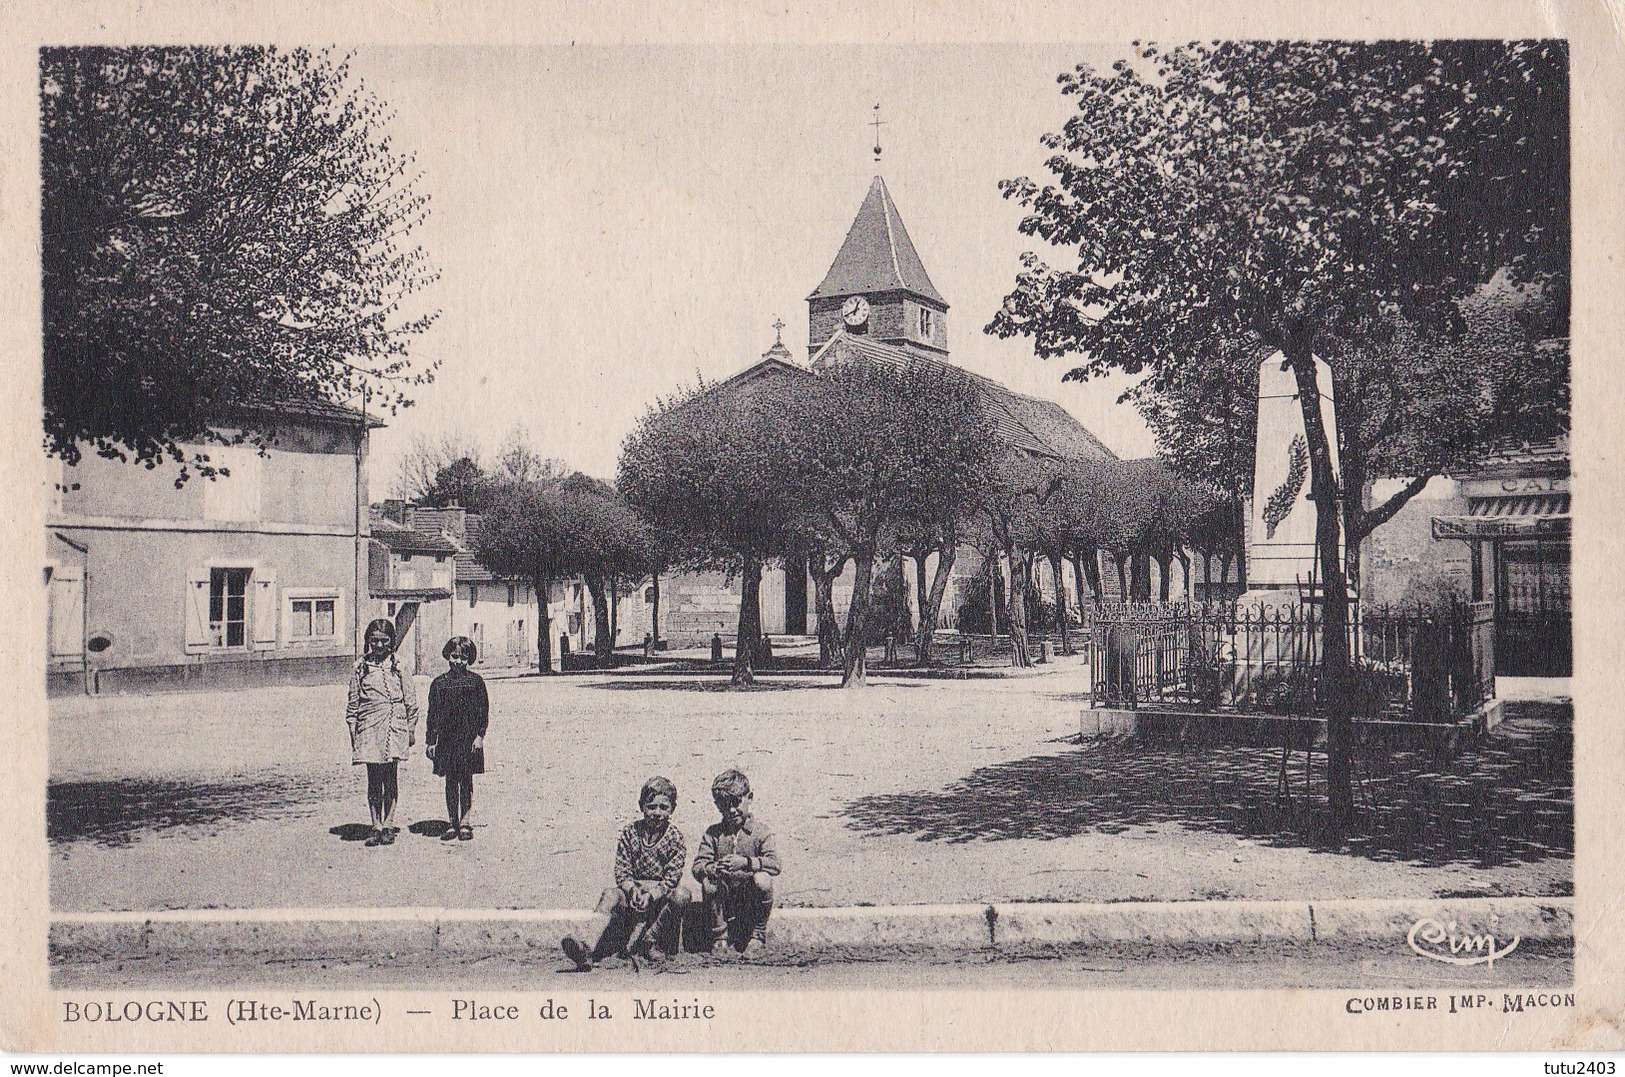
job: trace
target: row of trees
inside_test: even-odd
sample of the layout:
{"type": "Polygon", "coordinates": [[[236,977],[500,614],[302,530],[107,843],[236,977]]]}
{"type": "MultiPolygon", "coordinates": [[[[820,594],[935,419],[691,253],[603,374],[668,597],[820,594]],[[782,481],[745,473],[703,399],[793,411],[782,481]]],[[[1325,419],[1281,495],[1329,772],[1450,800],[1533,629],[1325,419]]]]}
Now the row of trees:
{"type": "MultiPolygon", "coordinates": [[[[1216,490],[1185,479],[1157,461],[1059,461],[1012,451],[996,438],[984,395],[968,377],[942,365],[854,363],[817,376],[788,375],[740,385],[703,386],[652,409],[624,446],[617,486],[658,533],[668,563],[727,572],[742,581],[734,683],[750,683],[761,626],[758,595],[762,568],[773,562],[810,569],[824,663],[841,666],[844,685],[864,684],[867,647],[876,633],[875,587],[881,567],[912,561],[918,619],[913,628],[920,662],[929,662],[940,611],[961,549],[983,550],[989,580],[1006,563],[1010,581],[1002,606],[1016,664],[1029,665],[1027,613],[1035,566],[1044,558],[1058,581],[1072,565],[1078,604],[1102,598],[1098,554],[1111,553],[1118,569],[1119,594],[1150,598],[1150,562],[1161,564],[1164,598],[1175,560],[1191,584],[1190,548],[1202,552],[1209,581],[1215,557],[1225,578],[1240,546],[1228,501],[1216,490]],[[843,624],[832,598],[835,581],[850,570],[854,586],[843,624]]],[[[1067,597],[1059,594],[1062,625],[1067,597]]]]}
{"type": "Polygon", "coordinates": [[[1334,820],[1351,814],[1349,686],[1348,592],[1340,538],[1352,549],[1442,471],[1471,464],[1501,438],[1542,436],[1567,424],[1569,208],[1567,45],[1559,41],[1235,42],[1145,48],[1104,72],[1084,65],[1059,80],[1078,108],[1060,131],[1044,136],[1053,182],[1007,181],[1003,192],[1029,209],[1019,228],[1067,253],[1058,267],[1030,252],[989,332],[1031,338],[1038,356],[1081,356],[1069,379],[1117,370],[1145,375],[1138,399],[1176,463],[1240,490],[1251,470],[1242,442],[1203,434],[1246,417],[1258,354],[1278,352],[1295,377],[1304,422],[1325,612],[1321,684],[1329,722],[1329,788],[1334,820]],[[1335,473],[1313,365],[1317,354],[1332,366],[1342,474],[1335,473]],[[1402,488],[1380,504],[1366,504],[1371,479],[1405,478],[1402,488]]]}

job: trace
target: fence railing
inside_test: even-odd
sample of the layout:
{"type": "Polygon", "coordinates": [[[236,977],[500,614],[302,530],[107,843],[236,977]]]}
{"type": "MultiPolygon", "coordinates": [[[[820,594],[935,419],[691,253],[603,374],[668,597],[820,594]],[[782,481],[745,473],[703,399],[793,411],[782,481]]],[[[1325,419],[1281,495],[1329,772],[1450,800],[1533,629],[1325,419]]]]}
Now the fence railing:
{"type": "MultiPolygon", "coordinates": [[[[1083,632],[1093,673],[1093,706],[1128,708],[1175,706],[1301,716],[1321,713],[1325,702],[1320,682],[1324,613],[1320,604],[1262,605],[1125,603],[1097,605],[1086,611],[1083,632]]],[[[1405,608],[1351,609],[1346,622],[1355,669],[1340,704],[1360,718],[1447,722],[1474,709],[1494,694],[1493,617],[1490,603],[1460,604],[1440,611],[1405,608]]]]}

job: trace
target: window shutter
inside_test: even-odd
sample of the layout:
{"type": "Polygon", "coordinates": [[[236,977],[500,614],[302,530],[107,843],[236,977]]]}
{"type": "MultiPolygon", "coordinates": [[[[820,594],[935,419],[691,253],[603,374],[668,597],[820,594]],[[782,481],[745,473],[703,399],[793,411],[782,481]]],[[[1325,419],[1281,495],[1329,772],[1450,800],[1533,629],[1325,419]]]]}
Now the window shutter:
{"type": "Polygon", "coordinates": [[[84,656],[83,619],[83,571],[76,565],[58,566],[53,573],[48,588],[48,606],[50,659],[79,659],[84,656]]]}
{"type": "Polygon", "coordinates": [[[185,638],[185,653],[190,654],[203,653],[209,649],[211,641],[209,627],[210,571],[206,568],[194,568],[189,573],[184,598],[185,638]]]}
{"type": "Polygon", "coordinates": [[[256,571],[250,582],[252,597],[250,612],[253,627],[252,642],[255,648],[272,649],[276,647],[278,635],[277,629],[279,609],[277,599],[276,577],[274,571],[260,572],[256,571]]]}

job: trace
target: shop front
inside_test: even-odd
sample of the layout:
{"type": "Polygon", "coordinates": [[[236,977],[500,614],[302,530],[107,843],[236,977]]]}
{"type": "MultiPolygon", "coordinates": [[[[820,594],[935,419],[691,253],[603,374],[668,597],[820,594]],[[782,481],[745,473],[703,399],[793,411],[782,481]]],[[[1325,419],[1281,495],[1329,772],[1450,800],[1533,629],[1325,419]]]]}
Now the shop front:
{"type": "Polygon", "coordinates": [[[1436,516],[1432,520],[1433,539],[1465,541],[1470,549],[1472,599],[1493,601],[1496,630],[1496,673],[1503,676],[1567,677],[1572,674],[1569,466],[1564,441],[1500,455],[1475,472],[1454,476],[1468,505],[1467,516],[1436,516]]]}

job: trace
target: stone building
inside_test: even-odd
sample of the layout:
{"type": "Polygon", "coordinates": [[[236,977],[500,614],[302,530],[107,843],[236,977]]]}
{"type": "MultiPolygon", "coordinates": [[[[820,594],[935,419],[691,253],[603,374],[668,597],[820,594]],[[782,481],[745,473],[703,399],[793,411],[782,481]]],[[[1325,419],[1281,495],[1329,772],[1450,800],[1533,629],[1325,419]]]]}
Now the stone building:
{"type": "Polygon", "coordinates": [[[356,598],[367,586],[366,462],[369,430],[381,424],[350,408],[323,402],[242,409],[221,421],[221,434],[263,430],[271,440],[264,454],[251,444],[193,446],[230,473],[212,480],[196,477],[177,488],[174,468],[149,469],[88,454],[75,467],[51,461],[46,557],[48,686],[52,692],[93,692],[331,681],[346,676],[357,650],[356,598]]]}

